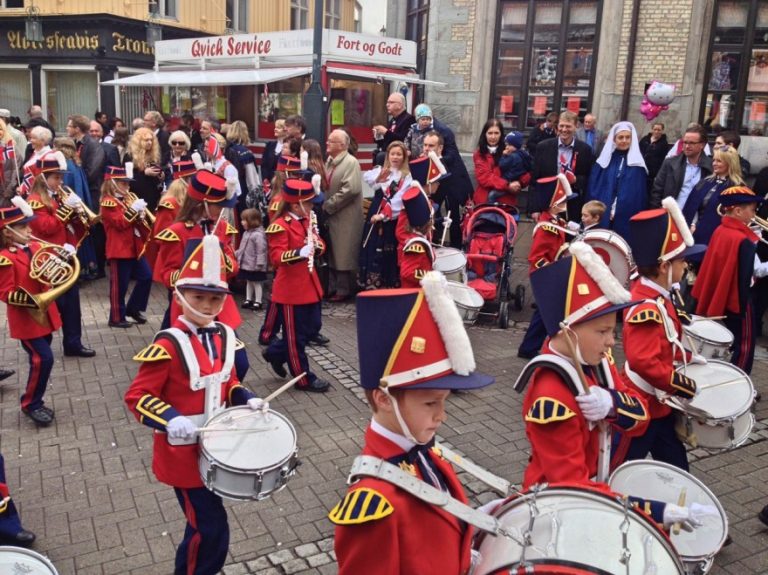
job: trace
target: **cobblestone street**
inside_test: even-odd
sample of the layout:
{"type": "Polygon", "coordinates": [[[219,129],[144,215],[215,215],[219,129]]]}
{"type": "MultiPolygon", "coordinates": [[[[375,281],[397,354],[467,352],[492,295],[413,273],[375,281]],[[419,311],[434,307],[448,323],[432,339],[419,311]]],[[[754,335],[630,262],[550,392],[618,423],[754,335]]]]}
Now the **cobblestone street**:
{"type": "MultiPolygon", "coordinates": [[[[152,432],[129,415],[121,399],[138,367],[130,358],[150,341],[161,322],[166,295],[155,285],[146,325],[120,330],[107,327],[107,280],[84,284],[81,293],[85,331],[84,342],[98,351],[95,359],[63,358],[59,336],[54,339],[56,361],[47,397],[57,414],[54,426],[38,429],[18,410],[19,376],[27,377],[27,359],[19,344],[2,332],[2,366],[16,368],[17,375],[0,384],[0,449],[5,457],[9,484],[25,525],[39,536],[34,549],[50,557],[61,575],[172,574],[174,553],[183,531],[183,520],[172,489],[157,482],[150,469],[152,432]]],[[[302,466],[284,490],[263,502],[228,503],[232,539],[225,574],[336,573],[332,545],[333,526],[325,516],[344,492],[347,470],[360,449],[369,411],[357,386],[357,345],[353,304],[325,304],[322,332],[332,340],[328,347],[309,350],[314,367],[334,385],[328,394],[284,393],[271,404],[296,425],[302,466]]],[[[479,369],[496,377],[496,384],[480,391],[450,396],[447,422],[441,429],[440,439],[481,466],[514,482],[520,482],[529,453],[521,416],[521,398],[511,387],[525,362],[515,356],[531,310],[528,303],[505,331],[486,323],[469,328],[479,369]]],[[[746,446],[717,456],[700,451],[691,452],[692,470],[718,497],[728,513],[733,543],[718,555],[712,573],[749,574],[768,573],[768,532],[755,515],[768,501],[768,403],[764,398],[755,409],[758,422],[746,446]]],[[[249,313],[239,334],[248,347],[252,367],[245,383],[262,397],[280,386],[262,361],[256,335],[264,312],[249,313]]],[[[752,379],[765,398],[768,393],[768,355],[765,338],[760,343],[752,379]]],[[[463,473],[462,478],[474,504],[487,501],[495,496],[482,484],[463,473]]],[[[517,260],[515,278],[526,275],[521,257],[517,260]]]]}

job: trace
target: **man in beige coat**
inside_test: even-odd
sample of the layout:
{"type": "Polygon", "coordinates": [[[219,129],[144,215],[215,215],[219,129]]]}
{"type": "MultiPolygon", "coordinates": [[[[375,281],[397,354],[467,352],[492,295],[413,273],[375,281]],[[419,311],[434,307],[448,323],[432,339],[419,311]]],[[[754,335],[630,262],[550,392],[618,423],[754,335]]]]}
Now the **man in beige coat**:
{"type": "Polygon", "coordinates": [[[329,188],[322,208],[326,214],[330,238],[330,258],[329,301],[336,302],[344,301],[352,296],[363,226],[361,170],[357,159],[348,152],[350,140],[348,134],[342,130],[333,130],[328,137],[326,149],[328,157],[326,163],[326,171],[329,181],[329,188]]]}

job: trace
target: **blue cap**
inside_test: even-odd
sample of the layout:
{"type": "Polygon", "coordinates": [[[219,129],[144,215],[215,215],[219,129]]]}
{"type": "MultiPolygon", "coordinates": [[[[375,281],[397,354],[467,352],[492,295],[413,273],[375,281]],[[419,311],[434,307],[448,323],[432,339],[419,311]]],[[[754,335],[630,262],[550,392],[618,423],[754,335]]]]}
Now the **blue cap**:
{"type": "Polygon", "coordinates": [[[524,137],[523,133],[516,131],[512,131],[505,136],[505,143],[514,147],[519,150],[523,147],[524,137]]]}

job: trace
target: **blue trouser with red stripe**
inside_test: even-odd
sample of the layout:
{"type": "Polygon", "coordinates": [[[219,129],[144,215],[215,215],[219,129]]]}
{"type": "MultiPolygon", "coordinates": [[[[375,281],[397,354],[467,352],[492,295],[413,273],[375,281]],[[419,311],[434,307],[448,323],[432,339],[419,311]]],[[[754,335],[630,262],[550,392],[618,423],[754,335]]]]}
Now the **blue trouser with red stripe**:
{"type": "Polygon", "coordinates": [[[34,411],[44,405],[43,398],[53,365],[54,359],[51,347],[52,334],[40,337],[21,341],[22,346],[29,356],[30,371],[25,391],[21,397],[21,408],[26,411],[34,411]]]}
{"type": "Polygon", "coordinates": [[[297,383],[297,386],[306,386],[318,377],[310,371],[305,348],[311,336],[319,332],[321,327],[321,306],[320,302],[299,305],[287,304],[279,304],[272,302],[272,306],[277,307],[277,320],[283,328],[283,337],[272,342],[265,352],[265,357],[270,361],[287,362],[290,373],[295,377],[304,372],[308,375],[297,383]]]}
{"type": "Polygon", "coordinates": [[[281,327],[278,316],[278,305],[273,303],[271,301],[267,303],[264,322],[259,332],[258,340],[261,345],[269,345],[278,335],[281,327]]]}
{"type": "Polygon", "coordinates": [[[67,353],[77,352],[83,345],[81,340],[82,334],[81,308],[78,285],[74,284],[71,288],[57,298],[56,302],[62,321],[62,339],[64,352],[67,353]]]}
{"type": "MultiPolygon", "coordinates": [[[[4,510],[0,514],[0,536],[5,537],[15,537],[23,529],[21,523],[20,518],[12,498],[7,504],[4,510]]],[[[4,464],[4,458],[0,453],[0,485],[7,485],[4,464]]],[[[0,499],[2,499],[2,493],[0,493],[0,499]]]]}
{"type": "Polygon", "coordinates": [[[110,309],[109,322],[120,322],[126,320],[126,309],[129,314],[146,311],[152,283],[152,273],[145,258],[136,259],[132,258],[110,258],[110,309]],[[136,283],[126,306],[125,299],[131,278],[135,279],[136,283]]]}
{"type": "MultiPolygon", "coordinates": [[[[645,459],[649,452],[654,460],[671,464],[685,471],[689,471],[689,466],[685,447],[675,432],[676,412],[671,413],[663,417],[652,419],[645,433],[641,436],[631,438],[625,457],[622,461],[639,460],[645,459]]],[[[620,438],[621,434],[617,432],[614,436],[614,449],[616,449],[616,440],[620,438]]]]}
{"type": "Polygon", "coordinates": [[[547,332],[540,313],[537,307],[532,315],[529,326],[519,347],[519,352],[529,356],[534,356],[539,354],[545,340],[547,336],[547,332]]]}
{"type": "Polygon", "coordinates": [[[733,346],[733,351],[730,362],[750,375],[753,364],[756,341],[754,310],[752,302],[747,302],[744,313],[740,314],[733,314],[728,311],[724,322],[725,326],[732,332],[734,337],[733,346]]]}
{"type": "Polygon", "coordinates": [[[183,488],[174,488],[175,494],[187,521],[184,537],[177,550],[174,575],[214,575],[220,571],[225,563],[229,545],[229,529],[226,510],[220,497],[204,487],[187,489],[183,488]]]}

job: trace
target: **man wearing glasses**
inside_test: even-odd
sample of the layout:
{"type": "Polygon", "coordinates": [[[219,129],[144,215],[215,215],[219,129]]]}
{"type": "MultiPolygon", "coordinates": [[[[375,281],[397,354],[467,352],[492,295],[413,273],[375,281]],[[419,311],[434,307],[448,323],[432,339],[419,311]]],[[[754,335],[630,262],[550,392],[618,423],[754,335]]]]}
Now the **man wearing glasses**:
{"type": "Polygon", "coordinates": [[[665,159],[655,179],[650,197],[650,208],[660,208],[662,199],[668,196],[674,197],[682,210],[688,197],[695,186],[699,181],[712,173],[712,159],[703,152],[707,142],[706,131],[699,124],[688,126],[682,138],[682,153],[673,157],[665,159]]]}
{"type": "Polygon", "coordinates": [[[381,125],[381,124],[373,126],[373,132],[377,147],[377,153],[375,159],[375,165],[383,165],[385,152],[391,142],[396,141],[404,141],[410,127],[416,120],[406,109],[406,98],[401,92],[393,92],[388,97],[386,103],[386,108],[389,121],[389,126],[381,125]]]}

